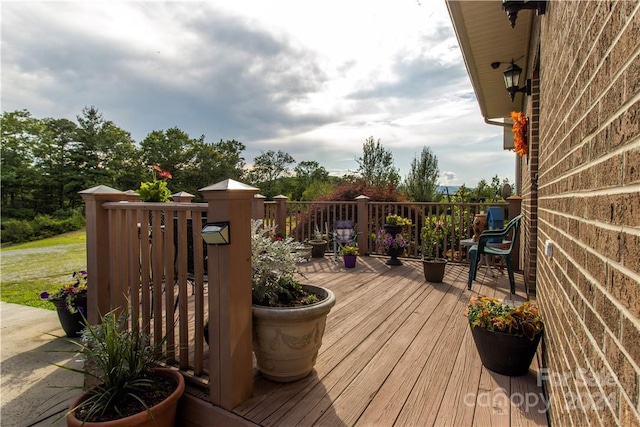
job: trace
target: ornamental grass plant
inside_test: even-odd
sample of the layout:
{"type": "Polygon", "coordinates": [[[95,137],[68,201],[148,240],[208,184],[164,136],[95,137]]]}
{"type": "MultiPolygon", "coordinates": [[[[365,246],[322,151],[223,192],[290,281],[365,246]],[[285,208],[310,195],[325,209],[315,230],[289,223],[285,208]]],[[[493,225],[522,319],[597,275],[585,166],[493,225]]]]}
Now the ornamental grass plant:
{"type": "Polygon", "coordinates": [[[138,328],[130,328],[133,322],[126,311],[118,315],[115,309],[102,316],[99,324],[93,325],[87,324],[82,333],[80,340],[68,340],[76,346],[69,353],[79,354],[85,365],[82,369],[61,365],[56,366],[82,374],[97,384],[86,392],[86,398],[82,400],[65,415],[74,413],[76,418],[85,422],[103,422],[127,417],[137,413],[147,411],[175,391],[178,383],[155,372],[155,368],[159,366],[164,354],[165,339],[153,343],[150,336],[138,328]]]}

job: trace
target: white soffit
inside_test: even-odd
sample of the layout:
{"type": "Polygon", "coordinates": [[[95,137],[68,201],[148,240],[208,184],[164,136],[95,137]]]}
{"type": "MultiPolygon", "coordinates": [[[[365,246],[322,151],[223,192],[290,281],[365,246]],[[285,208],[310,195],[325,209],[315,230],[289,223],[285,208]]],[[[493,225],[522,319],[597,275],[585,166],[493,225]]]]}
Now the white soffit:
{"type": "Polygon", "coordinates": [[[509,117],[511,111],[522,110],[523,94],[519,92],[512,103],[504,84],[503,72],[512,58],[524,70],[520,80],[520,87],[524,86],[527,77],[531,74],[527,69],[529,59],[528,50],[533,16],[536,11],[519,11],[515,28],[511,28],[510,23],[502,7],[502,0],[469,0],[465,1],[445,0],[463,56],[483,117],[490,119],[509,117]],[[490,64],[497,61],[503,62],[498,69],[493,69],[490,64]]]}

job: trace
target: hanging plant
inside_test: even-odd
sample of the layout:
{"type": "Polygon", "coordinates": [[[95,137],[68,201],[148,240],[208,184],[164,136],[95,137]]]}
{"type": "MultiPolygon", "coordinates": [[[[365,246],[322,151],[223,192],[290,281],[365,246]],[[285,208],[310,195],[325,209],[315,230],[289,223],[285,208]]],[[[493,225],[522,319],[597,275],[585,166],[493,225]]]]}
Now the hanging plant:
{"type": "Polygon", "coordinates": [[[528,118],[521,112],[514,111],[510,113],[513,123],[512,131],[514,134],[514,142],[515,152],[522,157],[528,153],[527,136],[528,118]]]}

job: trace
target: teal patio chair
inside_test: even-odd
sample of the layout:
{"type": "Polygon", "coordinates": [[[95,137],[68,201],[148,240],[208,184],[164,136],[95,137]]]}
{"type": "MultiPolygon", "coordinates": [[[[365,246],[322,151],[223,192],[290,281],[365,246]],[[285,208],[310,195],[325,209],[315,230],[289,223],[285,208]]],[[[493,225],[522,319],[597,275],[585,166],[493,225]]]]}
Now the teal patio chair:
{"type": "Polygon", "coordinates": [[[505,261],[507,267],[510,285],[511,294],[515,294],[515,282],[513,268],[511,259],[511,255],[519,229],[519,225],[522,215],[520,214],[512,219],[503,229],[497,230],[488,230],[483,232],[480,236],[477,244],[472,246],[469,251],[469,260],[470,264],[468,282],[468,289],[471,290],[472,285],[472,281],[476,279],[476,275],[482,255],[491,256],[501,256],[505,261]],[[508,243],[508,248],[502,248],[507,245],[508,243]],[[491,243],[496,241],[501,243],[491,243]]]}
{"type": "Polygon", "coordinates": [[[354,222],[350,220],[339,220],[335,221],[334,228],[332,232],[333,250],[334,260],[337,261],[343,248],[348,245],[357,245],[357,233],[354,227],[354,222]]]}

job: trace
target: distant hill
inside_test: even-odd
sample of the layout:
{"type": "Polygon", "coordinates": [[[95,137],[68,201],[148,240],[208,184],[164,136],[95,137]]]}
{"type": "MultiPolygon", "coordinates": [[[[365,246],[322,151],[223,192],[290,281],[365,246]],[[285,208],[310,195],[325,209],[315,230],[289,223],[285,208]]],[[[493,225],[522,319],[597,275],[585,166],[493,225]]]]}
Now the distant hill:
{"type": "Polygon", "coordinates": [[[450,195],[454,195],[460,186],[438,186],[437,189],[438,192],[445,195],[446,195],[448,191],[449,196],[450,195]]]}

